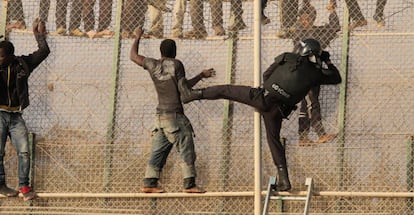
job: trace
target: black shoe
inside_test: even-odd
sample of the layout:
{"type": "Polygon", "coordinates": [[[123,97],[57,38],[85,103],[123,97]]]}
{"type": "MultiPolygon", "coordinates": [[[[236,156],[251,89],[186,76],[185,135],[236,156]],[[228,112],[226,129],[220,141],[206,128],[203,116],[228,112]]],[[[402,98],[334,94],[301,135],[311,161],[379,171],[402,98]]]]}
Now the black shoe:
{"type": "Polygon", "coordinates": [[[275,190],[278,191],[287,191],[291,190],[291,185],[289,180],[278,180],[277,185],[276,183],[275,190]]]}
{"type": "Polygon", "coordinates": [[[7,197],[16,197],[19,193],[18,191],[10,188],[7,185],[3,184],[1,185],[0,186],[0,194],[1,194],[7,197]]]}
{"type": "Polygon", "coordinates": [[[202,96],[202,90],[194,90],[189,88],[187,84],[187,80],[185,78],[181,78],[178,82],[178,90],[180,91],[180,95],[181,101],[185,104],[186,104],[194,100],[200,99],[202,96]]]}
{"type": "Polygon", "coordinates": [[[288,174],[288,171],[286,167],[281,166],[277,168],[278,172],[278,176],[276,185],[275,190],[278,191],[288,191],[291,189],[291,185],[288,174]]]}

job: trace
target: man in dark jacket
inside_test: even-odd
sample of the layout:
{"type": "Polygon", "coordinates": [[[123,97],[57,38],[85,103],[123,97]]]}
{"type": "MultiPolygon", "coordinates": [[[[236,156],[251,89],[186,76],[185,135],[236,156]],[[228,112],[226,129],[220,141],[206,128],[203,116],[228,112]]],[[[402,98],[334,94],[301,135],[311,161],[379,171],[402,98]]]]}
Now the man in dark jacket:
{"type": "MultiPolygon", "coordinates": [[[[335,5],[331,2],[327,8],[329,12],[329,23],[324,25],[316,26],[314,24],[317,16],[317,12],[314,6],[309,3],[304,5],[300,11],[300,15],[294,28],[289,29],[284,36],[293,40],[294,47],[293,52],[298,52],[301,46],[300,41],[305,38],[313,38],[319,41],[322,49],[326,49],[332,40],[337,39],[337,32],[340,31],[340,24],[339,19],[335,10],[335,5]]],[[[320,86],[312,87],[306,97],[301,101],[299,117],[298,121],[299,125],[298,129],[299,135],[299,146],[309,146],[315,144],[309,137],[310,128],[313,127],[319,138],[316,142],[316,144],[324,143],[333,140],[336,136],[336,134],[328,134],[325,129],[322,122],[321,108],[319,100],[320,86]]]]}
{"type": "Polygon", "coordinates": [[[46,31],[44,21],[35,20],[33,24],[33,32],[38,44],[38,50],[29,55],[17,56],[14,55],[14,45],[8,41],[1,41],[0,44],[0,124],[0,138],[0,194],[10,197],[17,196],[19,192],[23,195],[25,201],[33,199],[36,196],[29,183],[30,154],[29,150],[28,131],[22,116],[23,111],[29,104],[28,78],[35,68],[47,57],[50,52],[46,39],[46,31]],[[10,137],[11,141],[17,152],[18,158],[18,167],[19,191],[12,189],[7,186],[3,161],[5,154],[5,148],[7,137],[10,137]]]}
{"type": "Polygon", "coordinates": [[[329,53],[322,50],[318,41],[313,39],[306,39],[301,42],[299,53],[284,53],[275,58],[275,62],[269,67],[263,75],[264,82],[263,87],[253,88],[249,86],[233,85],[220,85],[208,87],[204,89],[192,90],[187,86],[185,82],[180,82],[179,87],[182,97],[182,102],[187,103],[193,100],[202,99],[212,100],[221,99],[226,99],[239,102],[256,108],[263,116],[267,136],[268,144],[279,176],[275,189],[279,191],[287,191],[291,189],[291,185],[289,179],[285,153],[285,149],[280,141],[280,132],[283,119],[287,117],[294,110],[297,103],[303,99],[311,88],[323,84],[340,84],[341,78],[338,69],[331,63],[329,53]],[[322,68],[322,62],[326,62],[327,68],[322,68]]]}

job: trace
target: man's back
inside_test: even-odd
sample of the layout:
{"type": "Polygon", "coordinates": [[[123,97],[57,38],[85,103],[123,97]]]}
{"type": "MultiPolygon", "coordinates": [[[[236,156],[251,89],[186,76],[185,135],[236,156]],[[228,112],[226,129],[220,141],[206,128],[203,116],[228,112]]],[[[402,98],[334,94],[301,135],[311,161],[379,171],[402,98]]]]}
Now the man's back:
{"type": "Polygon", "coordinates": [[[182,63],[178,60],[171,58],[163,58],[159,59],[149,58],[145,58],[143,62],[143,68],[148,71],[152,79],[157,93],[158,99],[158,105],[157,109],[164,111],[175,111],[183,109],[177,85],[179,79],[185,76],[185,72],[182,63]]]}

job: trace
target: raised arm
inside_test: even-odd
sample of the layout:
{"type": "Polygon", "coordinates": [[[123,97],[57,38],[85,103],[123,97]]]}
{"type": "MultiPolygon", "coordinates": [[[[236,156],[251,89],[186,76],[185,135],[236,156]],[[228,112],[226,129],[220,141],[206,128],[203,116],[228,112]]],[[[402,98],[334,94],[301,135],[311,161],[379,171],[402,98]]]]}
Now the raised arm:
{"type": "Polygon", "coordinates": [[[143,29],[141,28],[137,28],[135,31],[136,37],[134,40],[133,44],[130,51],[130,60],[134,62],[140,66],[143,66],[143,60],[146,58],[143,56],[138,54],[139,46],[141,37],[143,33],[143,29]]]}
{"type": "Polygon", "coordinates": [[[26,63],[29,67],[30,71],[33,71],[42,61],[46,59],[50,52],[50,51],[46,38],[47,31],[46,30],[45,23],[41,20],[38,17],[33,23],[33,33],[37,42],[38,46],[37,50],[31,54],[27,56],[22,56],[22,58],[26,63]]]}

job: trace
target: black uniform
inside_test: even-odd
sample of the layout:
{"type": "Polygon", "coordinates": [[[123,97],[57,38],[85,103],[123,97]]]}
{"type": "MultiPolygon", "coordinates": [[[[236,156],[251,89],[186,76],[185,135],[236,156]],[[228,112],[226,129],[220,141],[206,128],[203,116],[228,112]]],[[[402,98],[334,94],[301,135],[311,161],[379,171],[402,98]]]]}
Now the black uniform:
{"type": "Polygon", "coordinates": [[[275,58],[275,62],[269,67],[263,75],[264,83],[264,88],[253,88],[248,86],[234,85],[221,85],[208,87],[202,90],[202,95],[200,99],[206,99],[210,100],[221,99],[226,99],[239,102],[256,108],[263,116],[268,143],[274,163],[278,169],[279,175],[286,174],[287,179],[287,168],[285,150],[280,141],[280,131],[283,118],[286,118],[295,107],[295,106],[308,92],[312,87],[324,84],[337,84],[341,82],[341,78],[338,69],[332,64],[328,65],[328,69],[322,69],[320,65],[310,62],[307,57],[301,57],[297,54],[291,53],[284,53],[275,58]]]}

